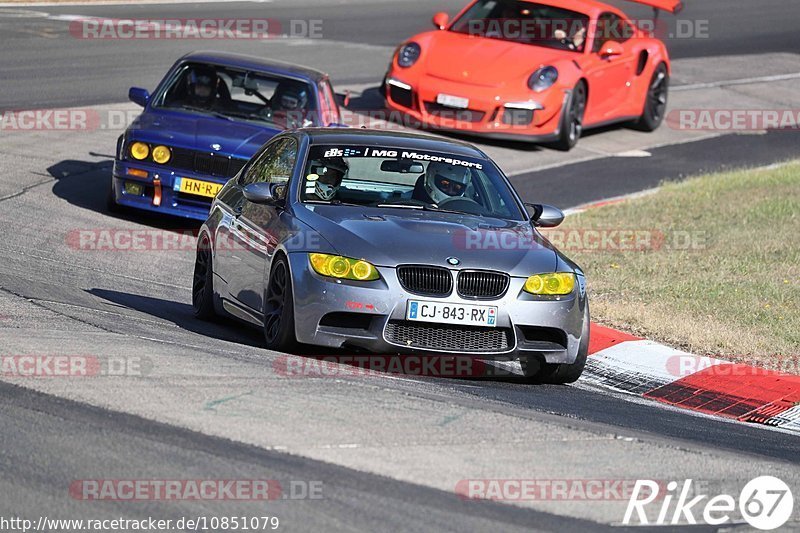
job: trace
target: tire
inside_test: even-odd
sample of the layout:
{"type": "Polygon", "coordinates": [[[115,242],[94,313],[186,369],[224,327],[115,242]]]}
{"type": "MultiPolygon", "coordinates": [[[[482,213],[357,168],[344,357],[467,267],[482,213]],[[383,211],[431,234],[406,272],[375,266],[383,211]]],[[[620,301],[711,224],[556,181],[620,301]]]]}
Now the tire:
{"type": "Polygon", "coordinates": [[[590,332],[589,324],[590,324],[588,308],[584,320],[581,339],[576,360],[570,364],[564,363],[558,364],[548,363],[536,360],[520,360],[525,381],[529,383],[546,384],[565,384],[572,383],[578,380],[584,370],[588,355],[588,351],[590,332]]]}
{"type": "Polygon", "coordinates": [[[268,349],[285,352],[291,352],[296,350],[298,344],[295,335],[294,309],[290,270],[287,259],[282,255],[274,260],[271,268],[270,279],[265,292],[264,303],[264,328],[265,344],[268,349]]]}
{"type": "Polygon", "coordinates": [[[210,241],[207,235],[203,234],[198,243],[196,259],[193,277],[192,298],[192,304],[195,317],[204,320],[213,320],[216,316],[214,305],[213,272],[213,268],[210,241]]]}
{"type": "Polygon", "coordinates": [[[651,132],[657,129],[663,121],[665,115],[668,96],[669,82],[669,75],[665,63],[660,63],[655,69],[651,78],[645,98],[642,115],[633,125],[634,128],[641,131],[651,132]]]}
{"type": "Polygon", "coordinates": [[[384,77],[381,83],[379,90],[380,95],[384,98],[384,107],[386,104],[387,93],[386,90],[386,84],[387,76],[384,76],[384,77]]]}
{"type": "Polygon", "coordinates": [[[119,205],[116,201],[113,183],[113,177],[112,182],[109,187],[108,192],[106,199],[106,208],[108,212],[113,213],[120,213],[123,211],[123,207],[119,205]]]}
{"type": "Polygon", "coordinates": [[[559,150],[568,151],[572,149],[577,143],[583,131],[583,120],[585,112],[587,93],[587,87],[584,81],[580,81],[573,89],[571,94],[562,113],[559,129],[558,139],[553,143],[553,147],[559,150]]]}

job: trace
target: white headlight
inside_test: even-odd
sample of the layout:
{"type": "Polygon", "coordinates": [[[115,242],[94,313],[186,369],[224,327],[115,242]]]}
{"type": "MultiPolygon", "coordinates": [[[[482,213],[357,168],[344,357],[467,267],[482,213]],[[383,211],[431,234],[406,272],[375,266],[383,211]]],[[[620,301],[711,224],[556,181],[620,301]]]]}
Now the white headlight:
{"type": "Polygon", "coordinates": [[[402,46],[398,52],[397,57],[398,65],[405,68],[412,66],[419,58],[421,51],[421,47],[415,41],[402,46]]]}
{"type": "Polygon", "coordinates": [[[536,92],[540,92],[549,88],[558,80],[558,72],[556,68],[551,66],[546,66],[538,69],[529,77],[528,84],[529,88],[536,92]]]}

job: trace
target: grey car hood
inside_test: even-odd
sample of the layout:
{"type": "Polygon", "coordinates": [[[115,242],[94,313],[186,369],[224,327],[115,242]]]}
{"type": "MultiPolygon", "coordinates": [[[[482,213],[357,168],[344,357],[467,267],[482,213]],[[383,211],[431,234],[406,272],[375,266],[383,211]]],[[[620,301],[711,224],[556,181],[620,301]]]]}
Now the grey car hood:
{"type": "Polygon", "coordinates": [[[365,259],[378,266],[396,266],[400,264],[424,264],[448,266],[447,258],[454,257],[459,260],[458,268],[468,269],[473,268],[498,270],[516,276],[526,276],[536,273],[554,271],[559,262],[559,256],[550,243],[541,237],[527,221],[510,221],[464,214],[440,213],[407,209],[358,207],[306,204],[297,211],[297,216],[320,233],[341,255],[365,259]]]}

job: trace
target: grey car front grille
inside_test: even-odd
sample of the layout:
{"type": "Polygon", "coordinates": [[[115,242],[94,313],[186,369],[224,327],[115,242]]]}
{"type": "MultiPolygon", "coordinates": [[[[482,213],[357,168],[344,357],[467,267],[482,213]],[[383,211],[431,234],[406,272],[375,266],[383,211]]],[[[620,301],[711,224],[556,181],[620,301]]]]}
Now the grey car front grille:
{"type": "Polygon", "coordinates": [[[444,268],[425,266],[406,265],[398,267],[397,271],[399,280],[403,288],[407,291],[411,293],[428,296],[447,296],[452,292],[453,284],[453,279],[449,270],[444,268]]]}
{"type": "Polygon", "coordinates": [[[491,299],[500,297],[507,291],[510,281],[510,277],[505,273],[486,271],[462,271],[458,274],[457,285],[458,295],[466,298],[485,299],[491,299]]]}
{"type": "Polygon", "coordinates": [[[434,349],[440,351],[451,351],[455,353],[474,352],[480,352],[484,353],[509,351],[514,342],[511,331],[505,328],[494,328],[436,324],[413,323],[408,321],[389,321],[386,327],[385,334],[386,340],[391,343],[417,349],[434,349]]]}

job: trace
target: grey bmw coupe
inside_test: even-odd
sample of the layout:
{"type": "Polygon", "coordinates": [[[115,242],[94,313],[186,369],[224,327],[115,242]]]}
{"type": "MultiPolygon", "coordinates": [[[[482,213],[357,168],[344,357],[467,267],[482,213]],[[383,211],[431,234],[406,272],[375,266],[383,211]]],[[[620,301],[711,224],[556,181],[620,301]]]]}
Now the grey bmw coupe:
{"type": "Polygon", "coordinates": [[[483,152],[468,144],[424,135],[362,129],[310,128],[281,133],[264,145],[241,171],[220,190],[199,233],[193,284],[193,305],[196,316],[205,320],[224,314],[263,329],[267,348],[291,352],[299,343],[388,354],[468,355],[480,359],[519,358],[524,375],[533,382],[568,383],[578,379],[586,362],[589,338],[589,310],[584,272],[552,246],[536,228],[557,226],[565,216],[553,206],[523,203],[497,165],[483,152]]]}

